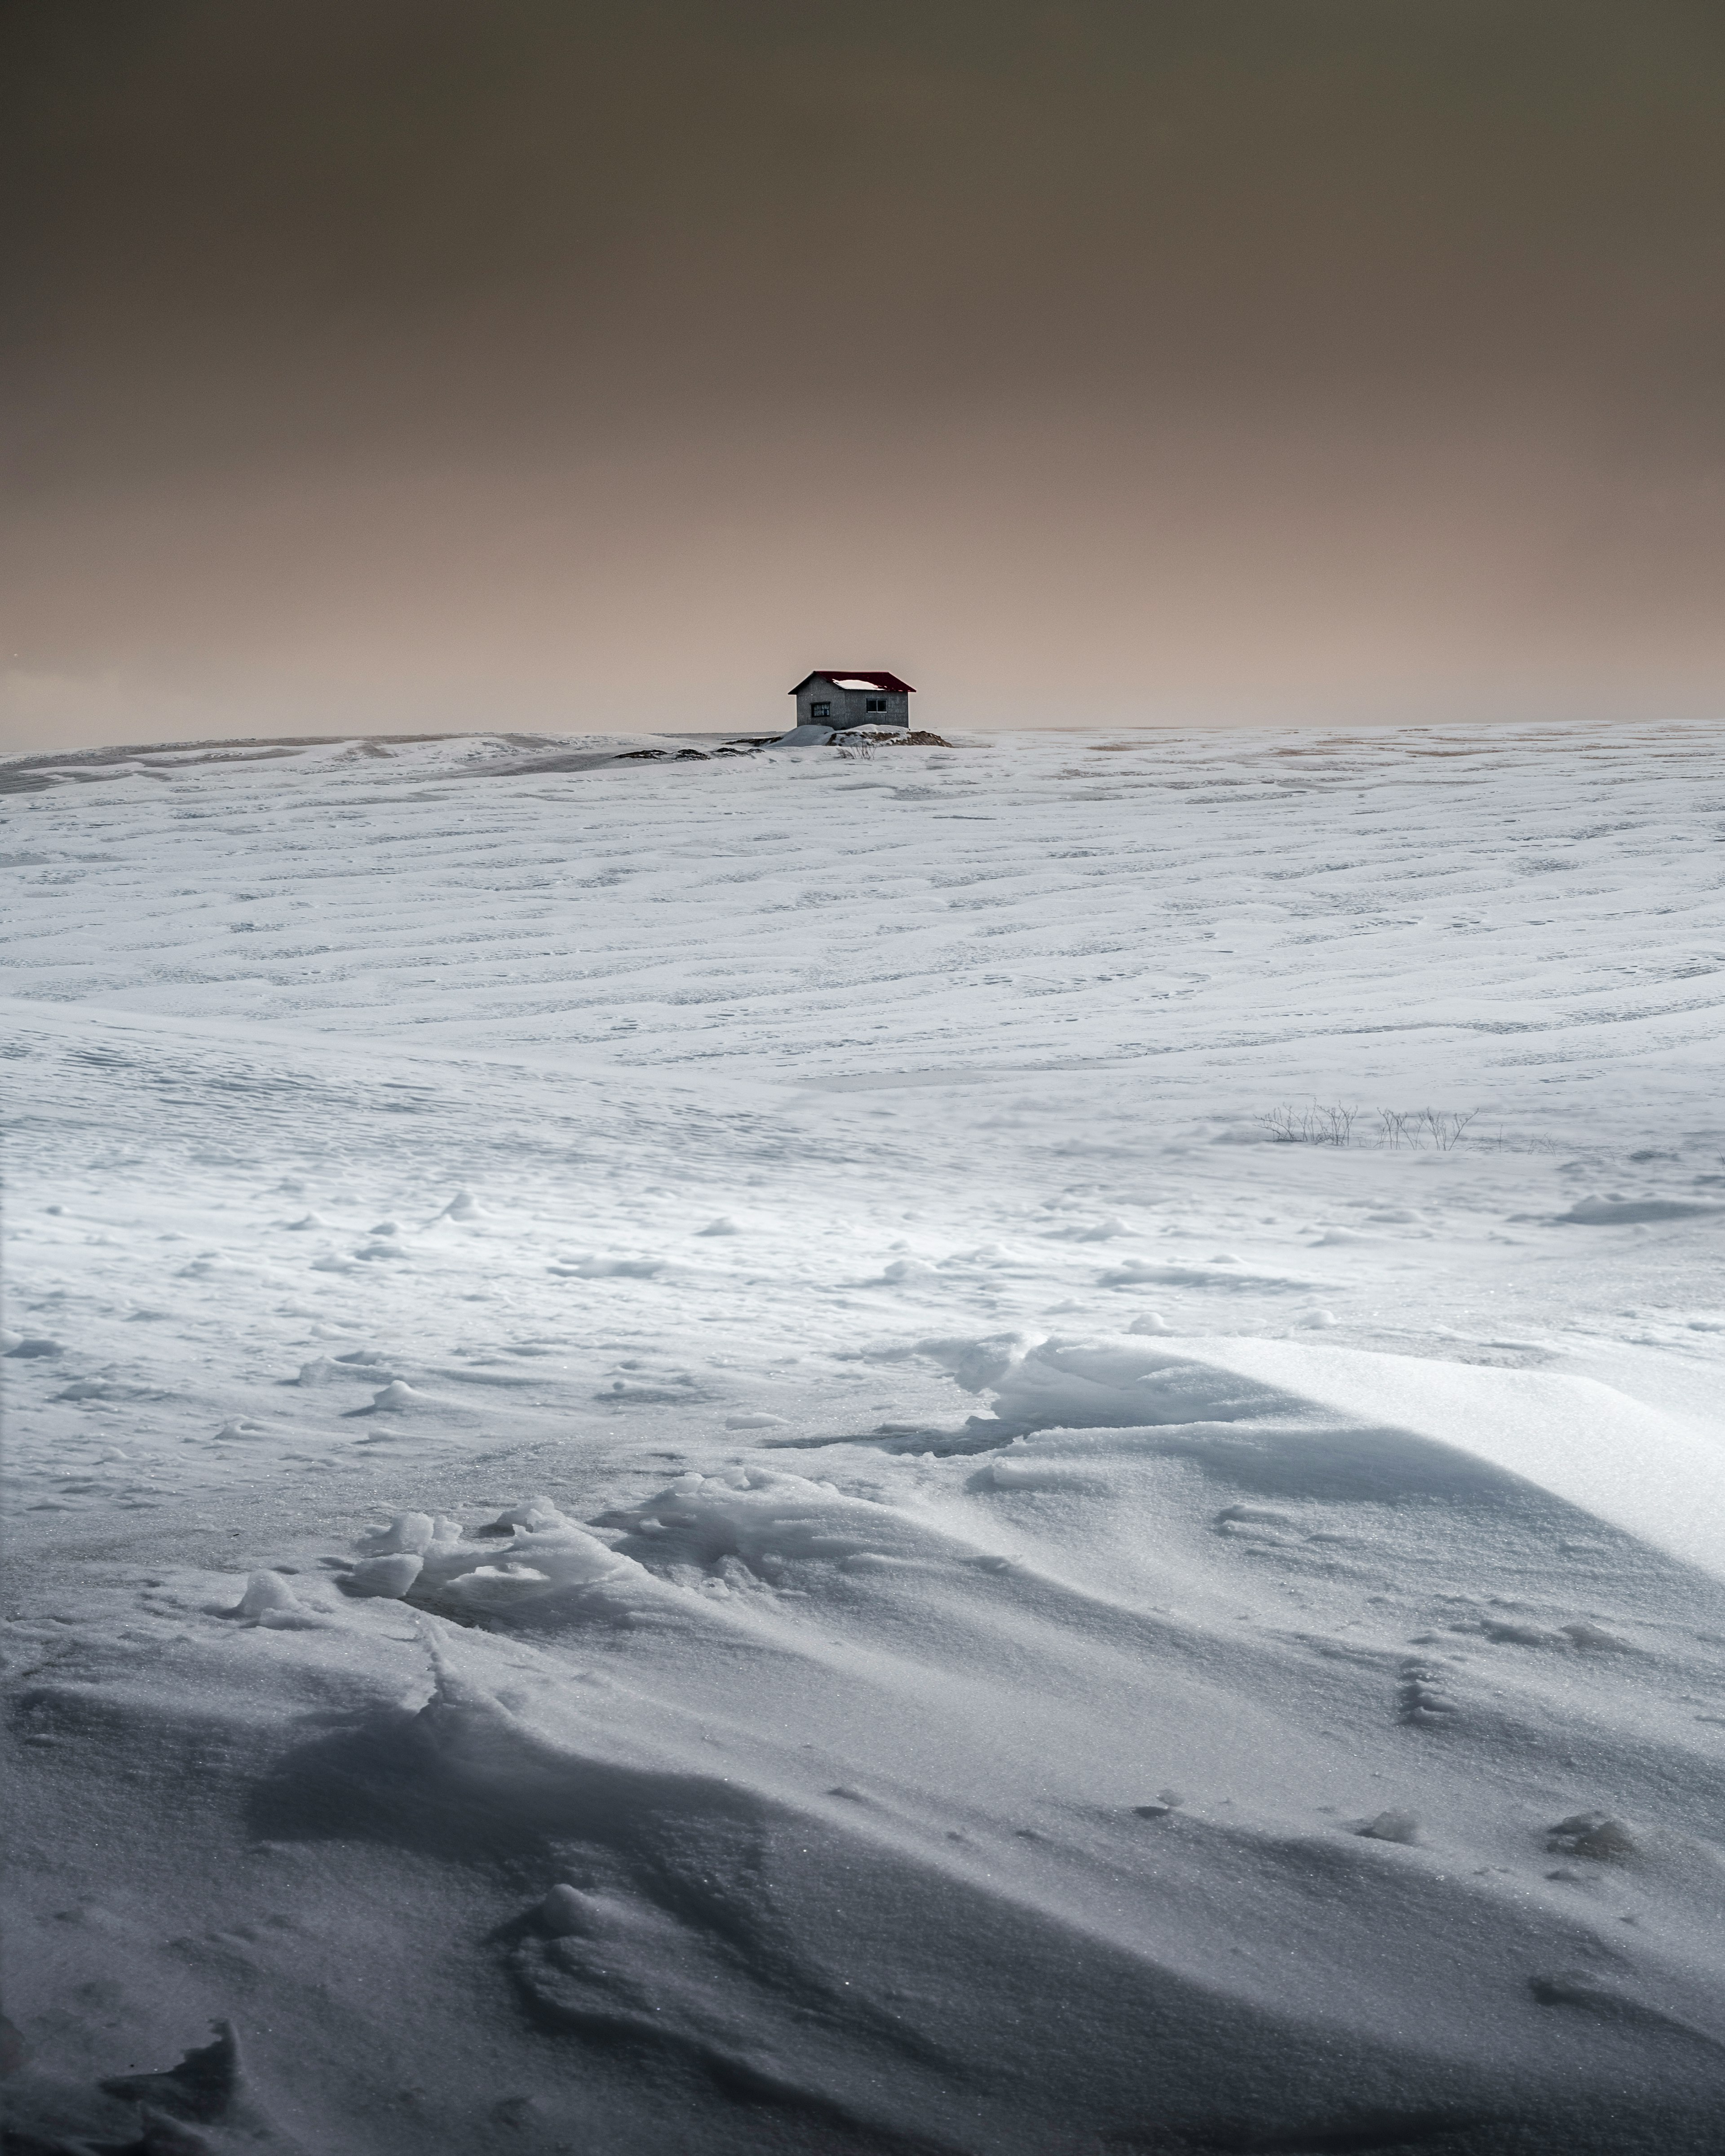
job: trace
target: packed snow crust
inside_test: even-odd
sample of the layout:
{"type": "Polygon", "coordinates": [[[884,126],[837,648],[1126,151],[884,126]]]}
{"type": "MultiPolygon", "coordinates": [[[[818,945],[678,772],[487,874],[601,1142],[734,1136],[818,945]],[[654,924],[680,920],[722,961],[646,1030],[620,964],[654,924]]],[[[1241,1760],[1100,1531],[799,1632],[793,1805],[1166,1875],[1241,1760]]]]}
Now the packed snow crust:
{"type": "Polygon", "coordinates": [[[1725,2148],[1725,1116],[1719,1098],[1725,788],[1709,729],[1014,737],[857,760],[819,747],[618,762],[620,743],[513,737],[156,751],[0,765],[7,802],[8,1779],[8,2149],[788,2153],[1404,2150],[1465,2156],[1725,2148]]]}

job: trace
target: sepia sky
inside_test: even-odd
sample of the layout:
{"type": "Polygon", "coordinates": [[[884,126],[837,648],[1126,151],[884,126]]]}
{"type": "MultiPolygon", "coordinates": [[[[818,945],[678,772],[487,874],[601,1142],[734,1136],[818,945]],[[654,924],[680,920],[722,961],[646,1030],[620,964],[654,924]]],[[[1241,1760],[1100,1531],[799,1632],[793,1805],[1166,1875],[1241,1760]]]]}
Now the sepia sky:
{"type": "Polygon", "coordinates": [[[788,722],[788,688],[812,666],[889,666],[918,685],[921,721],[963,726],[1686,713],[1725,706],[1725,11],[1711,0],[13,0],[1,29],[3,747],[274,732],[751,726],[788,722]]]}

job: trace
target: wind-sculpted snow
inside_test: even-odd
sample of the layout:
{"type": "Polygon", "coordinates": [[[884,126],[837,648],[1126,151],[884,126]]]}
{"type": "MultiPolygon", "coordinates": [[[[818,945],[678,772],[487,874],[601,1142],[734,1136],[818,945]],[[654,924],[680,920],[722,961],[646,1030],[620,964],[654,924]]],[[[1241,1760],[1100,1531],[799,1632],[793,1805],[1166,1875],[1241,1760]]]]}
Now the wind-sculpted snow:
{"type": "MultiPolygon", "coordinates": [[[[1362,1473],[1377,1486],[1396,1475],[1403,1435],[1420,1456],[1440,1445],[1454,1455],[1458,1478],[1468,1481],[1483,1464],[1517,1476],[1725,1580],[1725,1445],[1706,1425],[1656,1412],[1588,1378],[1539,1371],[1493,1371],[1281,1342],[1232,1340],[1195,1354],[1122,1342],[1044,1342],[972,1377],[991,1383],[998,1424],[1008,1434],[1042,1429],[1277,1423],[1309,1429],[1313,1478],[1335,1476],[1351,1422],[1366,1434],[1353,1448],[1362,1473]]],[[[963,1383],[977,1352],[961,1348],[952,1363],[963,1383]]],[[[929,1342],[932,1352],[946,1361],[945,1343],[929,1342]]]]}
{"type": "Polygon", "coordinates": [[[1715,1073],[1725,922],[1712,737],[1652,727],[1363,737],[1079,737],[619,764],[598,737],[146,751],[9,767],[8,1441],[11,1695],[8,2130],[22,2150],[794,2152],[1404,2151],[1434,2156],[1707,2156],[1725,2112],[1725,1140],[1715,1073]]]}

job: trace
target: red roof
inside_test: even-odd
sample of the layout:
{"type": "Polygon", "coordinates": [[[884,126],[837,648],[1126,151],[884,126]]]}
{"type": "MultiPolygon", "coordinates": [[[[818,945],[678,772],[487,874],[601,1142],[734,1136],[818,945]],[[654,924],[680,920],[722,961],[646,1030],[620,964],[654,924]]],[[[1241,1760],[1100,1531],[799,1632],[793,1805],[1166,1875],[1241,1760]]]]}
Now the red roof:
{"type": "Polygon", "coordinates": [[[839,681],[864,682],[881,691],[906,694],[916,693],[912,686],[891,673],[883,670],[860,669],[815,670],[789,692],[794,696],[816,680],[836,685],[839,681]]]}

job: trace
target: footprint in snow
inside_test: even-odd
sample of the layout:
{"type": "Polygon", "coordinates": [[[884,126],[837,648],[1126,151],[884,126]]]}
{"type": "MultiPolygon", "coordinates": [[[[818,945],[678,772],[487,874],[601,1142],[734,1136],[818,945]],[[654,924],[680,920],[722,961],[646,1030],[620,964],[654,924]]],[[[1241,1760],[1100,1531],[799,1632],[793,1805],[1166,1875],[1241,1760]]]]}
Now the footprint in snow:
{"type": "Polygon", "coordinates": [[[1350,1830],[1363,1838],[1406,1845],[1416,1844],[1420,1838],[1420,1822],[1417,1815],[1409,1810],[1387,1810],[1353,1826],[1350,1830]]]}
{"type": "Polygon", "coordinates": [[[1297,1530],[1297,1523],[1290,1515],[1275,1509],[1238,1502],[1223,1508],[1216,1514],[1214,1523],[1217,1532],[1224,1536],[1248,1535],[1255,1538],[1279,1542],[1297,1530]]]}
{"type": "Polygon", "coordinates": [[[1486,1638],[1493,1644],[1543,1647],[1562,1646],[1564,1643],[1561,1635],[1531,1624],[1503,1620],[1481,1620],[1479,1629],[1486,1638]]]}
{"type": "Polygon", "coordinates": [[[675,1378],[661,1383],[617,1379],[592,1396],[598,1402],[618,1406],[682,1404],[701,1401],[705,1396],[696,1389],[694,1379],[675,1378]]]}
{"type": "Polygon", "coordinates": [[[1458,1712],[1455,1702],[1441,1689],[1442,1672],[1426,1660],[1409,1658],[1400,1665],[1396,1699],[1399,1717],[1404,1723],[1419,1727],[1441,1727],[1458,1712]]]}
{"type": "Polygon", "coordinates": [[[1586,1811],[1568,1816],[1548,1830],[1547,1849],[1549,1853],[1583,1856],[1602,1861],[1622,1861],[1637,1854],[1640,1845],[1633,1829],[1622,1819],[1598,1811],[1586,1811]]]}
{"type": "Polygon", "coordinates": [[[1142,1819],[1159,1819],[1166,1817],[1180,1808],[1184,1801],[1183,1794],[1173,1789],[1165,1789],[1158,1792],[1155,1800],[1132,1807],[1133,1816],[1142,1819]]]}

